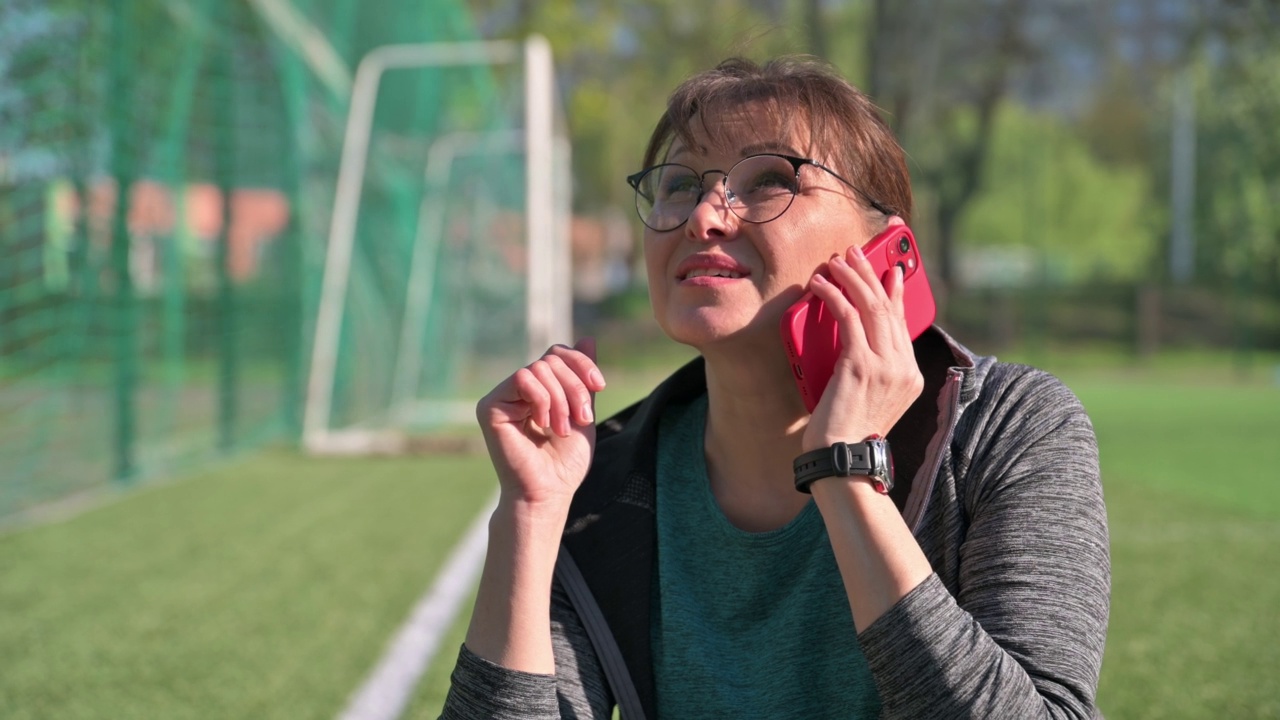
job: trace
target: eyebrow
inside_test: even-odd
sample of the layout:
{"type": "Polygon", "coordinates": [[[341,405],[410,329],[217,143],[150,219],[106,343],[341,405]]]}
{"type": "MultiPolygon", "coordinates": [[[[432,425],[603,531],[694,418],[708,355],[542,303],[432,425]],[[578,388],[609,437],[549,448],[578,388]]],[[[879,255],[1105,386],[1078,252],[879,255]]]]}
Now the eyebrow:
{"type": "Polygon", "coordinates": [[[772,142],[767,142],[749,145],[741,148],[740,155],[744,157],[755,154],[764,153],[777,153],[795,156],[799,154],[794,148],[784,143],[772,142]]]}
{"type": "MultiPolygon", "coordinates": [[[[775,153],[798,157],[799,153],[794,148],[784,143],[775,142],[756,143],[742,147],[739,151],[739,158],[743,158],[760,153],[775,153]]],[[[689,150],[682,145],[666,156],[666,160],[670,161],[682,155],[689,154],[689,150]]]]}

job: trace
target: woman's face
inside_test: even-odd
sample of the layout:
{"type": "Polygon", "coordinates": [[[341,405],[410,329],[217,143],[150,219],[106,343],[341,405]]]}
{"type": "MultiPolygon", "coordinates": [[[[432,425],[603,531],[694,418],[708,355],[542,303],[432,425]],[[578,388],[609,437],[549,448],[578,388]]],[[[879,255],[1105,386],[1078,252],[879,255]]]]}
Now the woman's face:
{"type": "MultiPolygon", "coordinates": [[[[784,310],[802,296],[810,279],[836,253],[866,242],[873,233],[853,191],[823,170],[807,164],[800,169],[799,193],[784,214],[768,223],[754,224],[739,219],[726,204],[722,173],[711,173],[704,181],[705,194],[684,226],[671,231],[645,230],[644,246],[651,304],[656,320],[670,338],[703,351],[722,342],[737,347],[779,345],[779,325],[784,310]]],[[[743,157],[768,152],[811,158],[830,167],[831,149],[810,147],[803,127],[787,137],[776,122],[765,120],[762,112],[748,122],[745,111],[718,125],[718,138],[698,137],[698,146],[709,148],[705,154],[684,147],[677,139],[665,161],[683,164],[701,173],[714,169],[726,172],[743,157]]]]}

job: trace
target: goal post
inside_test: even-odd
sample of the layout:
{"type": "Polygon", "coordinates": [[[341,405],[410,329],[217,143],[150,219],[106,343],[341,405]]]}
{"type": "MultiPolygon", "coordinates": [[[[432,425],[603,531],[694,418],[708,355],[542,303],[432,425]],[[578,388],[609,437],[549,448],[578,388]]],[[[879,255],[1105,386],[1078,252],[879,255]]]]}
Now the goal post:
{"type": "Polygon", "coordinates": [[[394,452],[404,448],[403,424],[412,416],[417,376],[425,361],[422,335],[430,308],[439,238],[444,231],[442,198],[430,196],[455,159],[464,154],[515,153],[524,155],[523,247],[525,356],[530,360],[551,344],[571,340],[571,293],[569,233],[568,140],[557,131],[553,67],[550,46],[544,38],[535,35],[522,43],[506,41],[388,45],[371,50],[360,62],[354,78],[336,184],[317,309],[303,417],[303,446],[308,452],[326,454],[394,452]],[[495,67],[523,62],[523,127],[516,131],[456,132],[437,139],[431,146],[424,172],[424,193],[410,253],[407,285],[400,319],[385,411],[377,420],[334,428],[333,409],[345,310],[348,300],[361,203],[380,83],[388,71],[469,66],[495,67]]]}

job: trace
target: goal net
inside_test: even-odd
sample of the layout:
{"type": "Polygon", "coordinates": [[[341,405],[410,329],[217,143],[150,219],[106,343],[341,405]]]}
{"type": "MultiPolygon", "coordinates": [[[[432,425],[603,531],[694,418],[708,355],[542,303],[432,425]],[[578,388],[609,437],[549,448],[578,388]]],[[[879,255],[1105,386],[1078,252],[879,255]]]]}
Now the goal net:
{"type": "Polygon", "coordinates": [[[535,37],[523,43],[499,42],[438,43],[386,46],[367,53],[356,72],[333,200],[311,351],[304,417],[304,446],[313,453],[399,452],[412,434],[472,421],[474,404],[491,386],[552,343],[571,341],[568,231],[570,207],[569,145],[557,117],[550,51],[545,41],[535,37]],[[437,120],[429,133],[397,127],[387,107],[408,101],[433,107],[437,120]],[[425,74],[432,79],[430,97],[405,97],[397,91],[397,81],[425,74]]]}

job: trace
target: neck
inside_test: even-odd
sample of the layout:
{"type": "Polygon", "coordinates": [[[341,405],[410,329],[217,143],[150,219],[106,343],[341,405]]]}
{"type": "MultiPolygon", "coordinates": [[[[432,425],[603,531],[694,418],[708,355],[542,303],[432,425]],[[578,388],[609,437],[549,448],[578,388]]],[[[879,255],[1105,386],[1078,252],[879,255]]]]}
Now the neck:
{"type": "Polygon", "coordinates": [[[759,531],[773,529],[789,522],[807,503],[808,497],[794,490],[792,462],[801,449],[801,437],[809,419],[793,383],[789,364],[780,346],[752,352],[705,352],[708,395],[708,411],[705,445],[711,487],[722,510],[731,522],[744,530],[759,531]]]}

